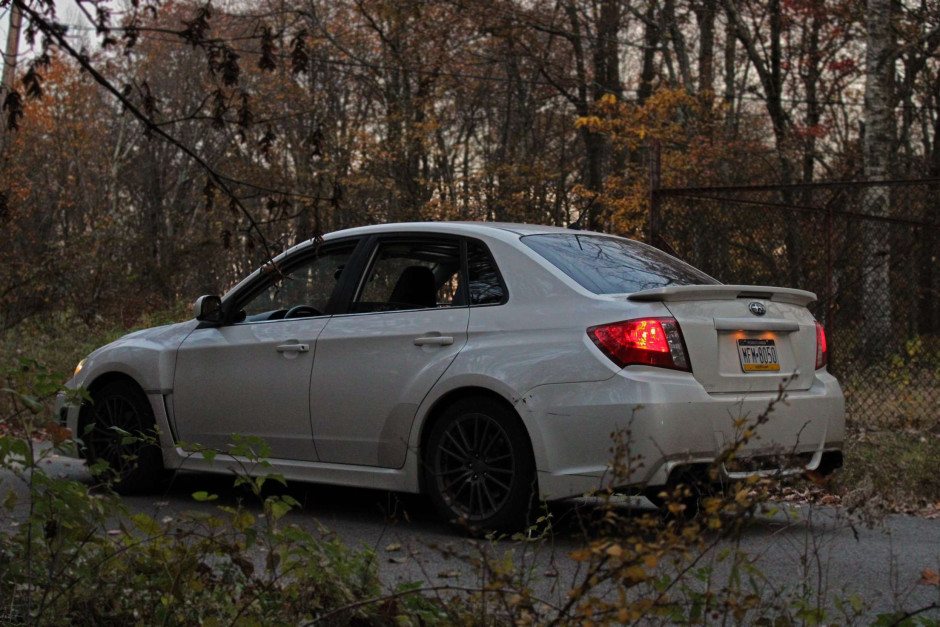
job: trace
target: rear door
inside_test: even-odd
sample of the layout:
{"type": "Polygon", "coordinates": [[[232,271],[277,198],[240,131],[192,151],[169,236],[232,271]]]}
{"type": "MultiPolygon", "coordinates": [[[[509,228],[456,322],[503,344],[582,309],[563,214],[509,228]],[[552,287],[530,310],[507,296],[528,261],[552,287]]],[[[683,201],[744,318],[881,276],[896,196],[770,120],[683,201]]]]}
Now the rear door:
{"type": "Polygon", "coordinates": [[[320,461],[337,463],[396,468],[404,463],[410,431],[418,406],[466,343],[469,318],[460,239],[448,237],[405,238],[389,236],[378,239],[370,262],[352,298],[348,314],[331,317],[318,339],[310,393],[315,439],[320,461]]]}

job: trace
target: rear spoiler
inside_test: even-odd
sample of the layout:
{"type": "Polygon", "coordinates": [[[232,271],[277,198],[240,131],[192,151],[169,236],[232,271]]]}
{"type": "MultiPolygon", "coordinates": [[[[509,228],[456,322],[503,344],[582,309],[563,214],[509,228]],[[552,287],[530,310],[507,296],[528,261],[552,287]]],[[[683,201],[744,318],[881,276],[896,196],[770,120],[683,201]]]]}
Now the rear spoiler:
{"type": "Polygon", "coordinates": [[[667,302],[684,301],[745,299],[766,300],[803,306],[807,306],[817,300],[817,295],[809,291],[787,288],[746,285],[683,285],[645,290],[633,293],[628,296],[628,300],[645,302],[656,301],[667,302]]]}

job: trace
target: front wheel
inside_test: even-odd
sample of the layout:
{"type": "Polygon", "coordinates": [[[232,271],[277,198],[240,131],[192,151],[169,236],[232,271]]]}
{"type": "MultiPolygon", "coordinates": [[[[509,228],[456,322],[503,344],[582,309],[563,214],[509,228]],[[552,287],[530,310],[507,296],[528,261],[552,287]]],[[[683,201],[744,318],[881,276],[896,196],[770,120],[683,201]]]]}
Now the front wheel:
{"type": "Polygon", "coordinates": [[[94,466],[101,460],[107,462],[107,469],[101,474],[114,481],[113,487],[118,493],[127,494],[148,491],[156,487],[162,478],[164,470],[160,448],[156,439],[155,420],[147,398],[134,384],[124,381],[117,381],[107,384],[93,394],[93,404],[87,409],[88,416],[84,423],[85,427],[81,435],[86,447],[86,456],[90,466],[94,466]]]}
{"type": "Polygon", "coordinates": [[[468,527],[471,531],[480,530],[516,531],[525,526],[536,495],[535,467],[526,431],[514,413],[491,398],[466,398],[450,406],[431,429],[424,457],[425,487],[438,512],[446,519],[468,527]]]}

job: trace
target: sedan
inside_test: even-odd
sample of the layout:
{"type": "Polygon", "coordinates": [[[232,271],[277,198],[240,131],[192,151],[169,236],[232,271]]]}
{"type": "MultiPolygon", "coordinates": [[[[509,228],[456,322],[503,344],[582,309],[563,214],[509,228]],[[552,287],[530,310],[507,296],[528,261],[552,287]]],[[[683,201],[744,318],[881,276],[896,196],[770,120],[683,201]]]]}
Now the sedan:
{"type": "Polygon", "coordinates": [[[92,401],[70,406],[61,394],[57,415],[82,440],[77,452],[93,463],[103,459],[116,471],[118,492],[154,490],[169,470],[226,472],[246,462],[232,447],[237,436],[263,438],[269,451],[270,471],[289,479],[426,494],[445,519],[481,529],[519,528],[538,502],[612,489],[645,489],[650,495],[712,465],[711,480],[725,481],[758,473],[812,471],[825,475],[841,465],[844,425],[843,394],[828,370],[825,331],[806,307],[816,299],[811,292],[776,287],[725,285],[680,260],[637,241],[591,232],[523,224],[479,223],[414,223],[357,227],[296,245],[262,266],[223,296],[200,296],[193,320],[132,333],[88,355],[67,386],[86,389],[92,401]],[[733,443],[738,464],[722,453],[733,443]],[[151,433],[150,441],[126,436],[151,433]],[[193,454],[210,448],[219,455],[193,454]]]}

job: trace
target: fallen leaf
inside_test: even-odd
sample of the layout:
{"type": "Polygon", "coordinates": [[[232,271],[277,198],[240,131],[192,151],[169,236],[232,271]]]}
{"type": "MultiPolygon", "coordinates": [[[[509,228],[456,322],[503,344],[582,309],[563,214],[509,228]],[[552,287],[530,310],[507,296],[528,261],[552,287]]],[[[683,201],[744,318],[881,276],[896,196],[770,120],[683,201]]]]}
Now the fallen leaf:
{"type": "Polygon", "coordinates": [[[437,576],[440,578],[455,578],[460,576],[460,572],[456,570],[449,570],[447,571],[443,571],[439,572],[437,576]]]}
{"type": "Polygon", "coordinates": [[[400,543],[391,543],[384,548],[388,552],[393,552],[401,550],[402,546],[400,543]]]}
{"type": "Polygon", "coordinates": [[[72,438],[72,432],[67,428],[58,425],[53,422],[46,426],[45,433],[50,436],[54,444],[58,445],[72,438]]]}
{"type": "Polygon", "coordinates": [[[921,579],[919,583],[922,585],[927,585],[936,586],[940,587],[940,573],[934,571],[928,568],[927,568],[922,571],[921,579]]]}
{"type": "Polygon", "coordinates": [[[816,485],[824,485],[830,481],[831,475],[829,476],[823,474],[815,470],[811,470],[807,469],[805,472],[806,476],[816,485]]]}

